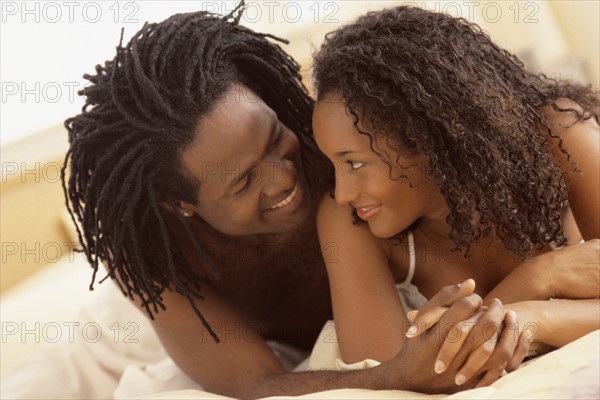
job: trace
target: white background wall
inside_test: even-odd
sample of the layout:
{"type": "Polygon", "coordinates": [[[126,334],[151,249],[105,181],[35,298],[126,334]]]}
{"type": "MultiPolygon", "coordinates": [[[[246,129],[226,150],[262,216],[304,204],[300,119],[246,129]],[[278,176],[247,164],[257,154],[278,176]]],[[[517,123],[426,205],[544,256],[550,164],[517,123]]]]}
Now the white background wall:
{"type": "MultiPolygon", "coordinates": [[[[94,66],[114,57],[121,27],[125,27],[125,42],[141,27],[144,21],[157,22],[177,12],[207,10],[225,13],[233,9],[236,2],[228,1],[2,1],[1,8],[2,15],[0,52],[1,108],[0,144],[4,145],[27,135],[62,123],[65,118],[77,113],[84,102],[75,93],[84,86],[83,73],[92,72],[94,66]]],[[[303,63],[307,63],[313,48],[318,45],[324,33],[368,10],[403,3],[420,5],[473,19],[487,29],[498,42],[514,51],[535,50],[539,63],[554,66],[556,59],[567,54],[572,43],[579,47],[580,54],[588,55],[587,72],[592,82],[598,85],[598,0],[571,1],[551,0],[552,8],[544,1],[360,1],[306,1],[248,1],[248,8],[242,23],[256,30],[277,34],[292,40],[288,50],[303,63]]]]}

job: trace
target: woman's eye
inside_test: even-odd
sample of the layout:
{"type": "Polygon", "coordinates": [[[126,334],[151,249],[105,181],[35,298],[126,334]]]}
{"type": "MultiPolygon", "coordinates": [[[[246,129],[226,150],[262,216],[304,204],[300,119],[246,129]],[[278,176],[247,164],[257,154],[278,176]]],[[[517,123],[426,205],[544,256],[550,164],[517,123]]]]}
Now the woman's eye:
{"type": "Polygon", "coordinates": [[[361,168],[365,164],[362,162],[348,160],[347,162],[351,167],[354,170],[361,168]]]}

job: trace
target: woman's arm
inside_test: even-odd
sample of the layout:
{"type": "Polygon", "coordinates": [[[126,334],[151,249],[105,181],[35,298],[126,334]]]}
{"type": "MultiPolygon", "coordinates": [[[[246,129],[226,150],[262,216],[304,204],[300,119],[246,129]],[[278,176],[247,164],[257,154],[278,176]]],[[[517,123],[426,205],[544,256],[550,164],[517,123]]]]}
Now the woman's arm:
{"type": "Polygon", "coordinates": [[[561,249],[542,254],[519,265],[490,292],[484,297],[484,304],[488,304],[493,298],[498,298],[505,304],[529,300],[547,300],[551,298],[574,299],[588,299],[600,297],[600,240],[594,239],[584,243],[567,246],[561,249]]]}
{"type": "Polygon", "coordinates": [[[506,309],[515,310],[520,328],[529,330],[533,333],[532,340],[550,345],[554,347],[560,347],[573,341],[595,330],[600,329],[600,299],[588,299],[586,300],[563,300],[541,301],[527,301],[506,305],[506,309]]]}
{"type": "MultiPolygon", "coordinates": [[[[341,354],[345,362],[350,363],[370,358],[382,362],[399,357],[411,357],[414,343],[421,343],[422,339],[409,339],[410,344],[406,344],[405,333],[408,327],[408,320],[398,296],[390,269],[384,241],[373,236],[366,225],[357,226],[352,224],[350,210],[339,206],[328,196],[323,197],[317,216],[317,224],[321,245],[325,255],[332,246],[337,250],[334,257],[325,258],[330,283],[333,311],[341,354]]],[[[525,354],[527,348],[519,345],[519,337],[504,329],[502,322],[505,318],[505,312],[499,300],[485,310],[478,310],[482,299],[476,295],[470,295],[475,285],[445,287],[443,305],[454,311],[441,318],[434,345],[429,344],[426,351],[430,353],[439,351],[446,329],[464,319],[471,318],[474,324],[479,324],[468,336],[476,339],[466,342],[466,331],[463,337],[464,351],[458,356],[460,361],[450,366],[449,361],[441,370],[438,362],[427,365],[412,364],[414,368],[420,368],[416,375],[422,377],[431,376],[435,366],[438,373],[456,373],[455,383],[460,386],[474,377],[483,384],[488,384],[497,379],[505,365],[514,357],[519,358],[517,365],[525,354]],[[497,328],[493,338],[486,337],[480,326],[488,327],[491,322],[497,328]]],[[[439,379],[429,380],[427,385],[435,386],[439,379]]],[[[421,357],[425,353],[421,347],[421,357]]]]}
{"type": "Polygon", "coordinates": [[[404,334],[408,326],[406,315],[397,293],[384,248],[385,243],[371,234],[367,225],[353,225],[349,207],[340,207],[326,194],[322,199],[317,216],[317,226],[323,254],[329,254],[332,248],[336,250],[332,256],[325,259],[330,285],[333,311],[341,354],[344,361],[350,363],[370,358],[382,362],[389,360],[401,350],[404,334]]]}

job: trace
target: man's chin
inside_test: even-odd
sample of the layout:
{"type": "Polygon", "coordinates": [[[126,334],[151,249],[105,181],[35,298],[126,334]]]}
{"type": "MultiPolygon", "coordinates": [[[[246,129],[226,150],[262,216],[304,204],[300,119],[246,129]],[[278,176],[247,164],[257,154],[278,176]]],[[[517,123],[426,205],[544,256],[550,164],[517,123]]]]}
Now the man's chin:
{"type": "Polygon", "coordinates": [[[305,207],[304,205],[300,208],[292,215],[286,216],[289,217],[271,225],[270,229],[268,233],[275,234],[283,234],[292,233],[301,229],[305,227],[311,216],[310,207],[305,207]]]}

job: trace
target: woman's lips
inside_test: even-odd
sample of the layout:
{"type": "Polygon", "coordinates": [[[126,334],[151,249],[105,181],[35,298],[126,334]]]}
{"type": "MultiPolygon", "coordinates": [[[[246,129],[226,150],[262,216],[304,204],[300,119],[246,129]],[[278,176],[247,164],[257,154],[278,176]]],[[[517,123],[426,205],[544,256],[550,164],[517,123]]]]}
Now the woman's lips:
{"type": "Polygon", "coordinates": [[[365,220],[365,221],[369,219],[378,213],[381,209],[382,204],[375,204],[371,205],[362,207],[354,207],[356,208],[356,212],[360,219],[365,220]]]}

